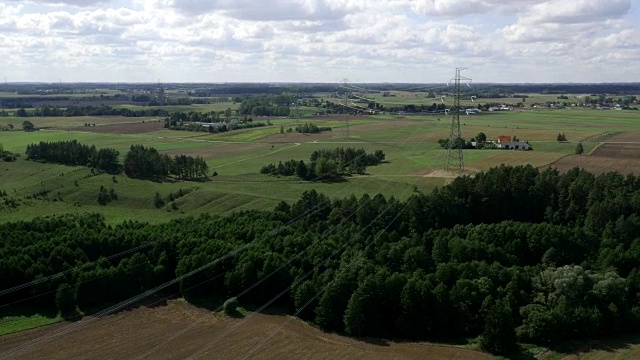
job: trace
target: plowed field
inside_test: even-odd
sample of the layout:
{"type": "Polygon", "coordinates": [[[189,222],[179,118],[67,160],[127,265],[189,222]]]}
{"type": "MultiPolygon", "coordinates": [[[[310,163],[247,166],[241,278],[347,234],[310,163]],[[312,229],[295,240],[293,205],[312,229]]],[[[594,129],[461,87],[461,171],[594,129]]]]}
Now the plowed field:
{"type": "Polygon", "coordinates": [[[0,359],[9,354],[11,358],[28,359],[180,359],[192,357],[202,359],[363,359],[430,359],[434,360],[455,359],[489,359],[488,354],[454,347],[407,343],[365,342],[322,332],[296,319],[278,315],[253,314],[243,319],[232,319],[192,306],[181,300],[174,300],[164,306],[153,308],[143,307],[109,316],[89,323],[62,323],[0,337],[0,359]],[[11,351],[22,347],[20,351],[11,351]]]}
{"type": "Polygon", "coordinates": [[[590,155],[569,155],[551,164],[551,167],[556,167],[559,171],[564,172],[576,166],[596,174],[611,171],[617,171],[623,174],[632,174],[640,175],[640,133],[625,133],[613,137],[599,147],[590,155]]]}

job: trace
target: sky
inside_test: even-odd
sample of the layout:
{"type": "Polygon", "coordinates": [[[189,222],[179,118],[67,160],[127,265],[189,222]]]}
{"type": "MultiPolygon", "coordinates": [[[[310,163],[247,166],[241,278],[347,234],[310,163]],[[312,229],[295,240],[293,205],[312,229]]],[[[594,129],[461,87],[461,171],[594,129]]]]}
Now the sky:
{"type": "Polygon", "coordinates": [[[202,0],[0,0],[0,75],[9,81],[84,82],[309,82],[334,83],[346,78],[355,83],[391,82],[418,83],[446,82],[453,76],[456,67],[467,67],[463,74],[476,82],[511,83],[574,82],[640,82],[640,0],[202,0]]]}

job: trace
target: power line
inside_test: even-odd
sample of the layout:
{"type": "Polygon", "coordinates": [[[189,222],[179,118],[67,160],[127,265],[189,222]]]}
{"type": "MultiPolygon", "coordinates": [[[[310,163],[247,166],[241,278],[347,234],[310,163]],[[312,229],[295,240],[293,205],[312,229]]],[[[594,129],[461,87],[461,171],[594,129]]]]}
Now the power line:
{"type": "Polygon", "coordinates": [[[454,114],[452,120],[449,140],[447,146],[447,152],[445,169],[448,171],[454,167],[456,171],[464,172],[464,162],[463,151],[464,143],[461,135],[460,116],[460,111],[461,81],[471,81],[471,79],[461,76],[461,72],[466,68],[456,68],[456,73],[454,78],[450,80],[455,85],[454,94],[454,105],[453,109],[454,114]]]}
{"type": "MultiPolygon", "coordinates": [[[[335,256],[356,240],[364,231],[370,227],[386,213],[393,208],[393,204],[391,203],[370,222],[356,234],[352,235],[350,239],[328,256],[320,263],[316,265],[306,273],[295,281],[290,285],[238,323],[231,327],[223,334],[219,336],[211,343],[200,349],[187,358],[192,359],[200,355],[218,342],[222,337],[226,336],[239,326],[253,317],[257,313],[259,313],[270,305],[283,295],[292,290],[303,281],[311,274],[327,263],[335,256]]],[[[404,213],[404,209],[409,205],[407,201],[401,211],[397,212],[394,218],[387,223],[384,229],[374,236],[373,242],[369,243],[365,249],[364,252],[374,243],[381,234],[385,233],[388,228],[404,213]]],[[[331,284],[333,280],[324,287],[300,309],[292,316],[296,316],[331,284]]],[[[277,329],[274,333],[259,344],[258,349],[267,341],[271,339],[279,329],[277,329]]],[[[252,355],[256,349],[246,355],[245,359],[252,355]]],[[[358,207],[354,213],[358,211],[358,207]]],[[[337,229],[339,225],[334,228],[337,229]]]]}

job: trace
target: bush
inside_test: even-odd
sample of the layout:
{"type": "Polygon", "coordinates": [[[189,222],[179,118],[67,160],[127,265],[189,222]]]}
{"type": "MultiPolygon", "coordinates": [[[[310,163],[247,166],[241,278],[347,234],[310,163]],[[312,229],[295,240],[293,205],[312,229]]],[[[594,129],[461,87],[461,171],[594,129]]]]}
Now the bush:
{"type": "Polygon", "coordinates": [[[72,287],[65,283],[59,286],[56,292],[56,304],[60,314],[64,319],[68,319],[77,315],[78,312],[77,309],[75,294],[72,287]]]}
{"type": "Polygon", "coordinates": [[[237,308],[239,305],[239,303],[236,297],[232,297],[225,301],[223,305],[223,309],[225,314],[229,316],[236,317],[240,315],[239,310],[238,312],[237,308]]]}
{"type": "Polygon", "coordinates": [[[580,143],[578,143],[575,149],[575,154],[583,154],[584,150],[583,145],[580,143]]]}

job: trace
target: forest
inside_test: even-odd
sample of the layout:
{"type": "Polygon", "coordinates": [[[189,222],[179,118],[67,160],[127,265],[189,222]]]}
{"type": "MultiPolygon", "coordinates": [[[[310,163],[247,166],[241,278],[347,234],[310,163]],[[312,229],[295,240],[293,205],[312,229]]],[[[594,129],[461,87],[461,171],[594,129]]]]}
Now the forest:
{"type": "Polygon", "coordinates": [[[381,150],[377,150],[373,153],[368,153],[363,149],[347,148],[339,147],[334,149],[324,149],[315,151],[311,154],[309,163],[306,163],[302,160],[297,160],[293,159],[285,162],[279,162],[278,165],[270,164],[261,168],[260,173],[278,176],[296,176],[303,180],[312,181],[332,181],[341,180],[346,176],[354,174],[364,174],[367,166],[374,166],[383,162],[385,158],[385,153],[381,150]]]}
{"type": "Polygon", "coordinates": [[[82,106],[68,107],[63,109],[49,106],[43,106],[35,108],[33,111],[28,111],[23,108],[18,109],[16,112],[16,116],[21,117],[65,117],[88,116],[113,116],[136,117],[148,117],[166,115],[166,112],[161,109],[153,109],[135,110],[124,108],[116,108],[106,105],[101,105],[99,106],[82,106]]]}
{"type": "Polygon", "coordinates": [[[543,171],[527,166],[499,166],[472,177],[461,177],[429,194],[416,193],[404,201],[380,195],[332,199],[313,190],[304,193],[295,203],[281,203],[271,211],[243,211],[225,217],[206,214],[155,225],[130,221],[108,226],[98,214],[66,215],[0,224],[0,276],[3,280],[2,304],[17,302],[37,308],[57,307],[63,315],[71,318],[102,305],[120,302],[159,285],[166,296],[180,294],[192,303],[220,302],[235,296],[243,306],[259,306],[273,300],[271,304],[327,330],[354,336],[371,336],[396,339],[444,341],[464,337],[478,337],[483,349],[499,354],[509,353],[521,342],[543,344],[640,330],[640,177],[612,172],[597,176],[576,168],[563,174],[549,168],[543,171]],[[165,286],[175,277],[180,277],[177,285],[165,286]]]}
{"type": "Polygon", "coordinates": [[[39,308],[57,307],[69,317],[105,304],[119,302],[183,275],[180,282],[162,290],[167,294],[181,293],[189,302],[218,301],[237,295],[241,304],[259,306],[274,298],[273,304],[325,329],[355,336],[375,336],[395,339],[434,340],[479,336],[482,347],[495,353],[507,353],[517,347],[516,341],[549,344],[564,340],[640,330],[640,177],[608,173],[597,176],[576,168],[562,175],[553,169],[540,171],[530,166],[499,166],[473,177],[461,177],[430,194],[417,193],[404,201],[379,195],[333,199],[311,190],[293,204],[281,203],[272,211],[243,211],[226,217],[206,215],[154,225],[130,221],[108,226],[100,214],[70,215],[0,224],[0,276],[3,280],[2,304],[18,302],[39,308]]]}
{"type": "Polygon", "coordinates": [[[289,105],[295,101],[295,98],[291,95],[283,94],[281,95],[263,96],[249,97],[243,100],[239,108],[238,113],[243,115],[262,116],[290,116],[290,110],[289,105]]]}

